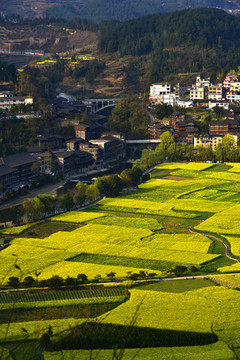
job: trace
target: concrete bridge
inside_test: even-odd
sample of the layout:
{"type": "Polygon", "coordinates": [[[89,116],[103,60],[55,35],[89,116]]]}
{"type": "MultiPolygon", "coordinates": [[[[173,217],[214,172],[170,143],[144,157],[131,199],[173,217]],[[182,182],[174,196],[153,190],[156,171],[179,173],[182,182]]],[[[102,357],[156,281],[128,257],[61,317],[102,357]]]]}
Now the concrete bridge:
{"type": "Polygon", "coordinates": [[[86,106],[86,112],[91,113],[98,113],[101,111],[106,109],[115,107],[116,105],[120,100],[120,98],[115,98],[111,99],[86,99],[81,102],[86,106]]]}

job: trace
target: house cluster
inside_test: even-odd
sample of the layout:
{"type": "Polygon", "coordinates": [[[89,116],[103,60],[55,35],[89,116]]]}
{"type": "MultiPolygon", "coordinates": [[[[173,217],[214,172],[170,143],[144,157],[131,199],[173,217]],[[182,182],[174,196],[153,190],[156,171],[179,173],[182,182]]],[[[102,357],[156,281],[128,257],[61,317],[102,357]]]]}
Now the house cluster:
{"type": "MultiPolygon", "coordinates": [[[[150,100],[152,104],[159,104],[163,103],[174,106],[183,107],[203,106],[209,109],[211,109],[217,106],[228,111],[230,103],[235,103],[240,104],[240,77],[233,75],[229,75],[224,80],[222,84],[211,84],[209,78],[203,79],[199,76],[196,77],[196,83],[190,87],[178,84],[174,87],[168,83],[153,84],[150,88],[150,100]],[[189,92],[189,98],[185,95],[189,92]],[[181,98],[183,94],[185,97],[181,98]]],[[[171,117],[171,121],[166,121],[156,122],[149,125],[149,135],[151,139],[158,139],[161,134],[166,131],[170,131],[177,142],[185,142],[196,146],[200,145],[205,147],[210,146],[214,149],[218,144],[222,142],[222,138],[226,135],[233,135],[237,144],[237,139],[240,134],[240,115],[238,109],[232,110],[227,120],[210,122],[208,126],[208,133],[204,135],[199,134],[199,130],[192,121],[186,121],[186,117],[184,113],[178,112],[173,113],[171,117]]]]}
{"type": "Polygon", "coordinates": [[[199,76],[196,77],[196,82],[191,86],[187,86],[182,84],[178,84],[174,86],[168,83],[156,83],[151,86],[149,98],[150,102],[154,104],[164,103],[173,106],[184,107],[182,108],[192,107],[195,105],[200,106],[204,106],[211,109],[217,106],[229,110],[229,103],[240,103],[240,76],[234,75],[229,75],[224,79],[223,83],[211,84],[210,79],[211,78],[203,79],[199,76]],[[185,95],[189,94],[189,96],[185,95]]]}
{"type": "Polygon", "coordinates": [[[76,175],[94,168],[102,166],[114,160],[121,159],[125,156],[125,139],[119,134],[111,131],[97,123],[92,122],[86,125],[82,123],[75,125],[75,137],[68,138],[64,138],[58,135],[45,136],[38,134],[36,146],[27,147],[28,153],[23,153],[7,156],[1,159],[0,166],[0,181],[4,191],[9,190],[15,190],[37,179],[39,175],[48,174],[53,175],[61,173],[66,176],[76,175]]]}
{"type": "Polygon", "coordinates": [[[184,113],[178,112],[174,112],[171,117],[171,122],[167,123],[156,122],[149,125],[149,134],[151,139],[158,139],[161,134],[166,131],[170,131],[174,137],[177,142],[183,142],[194,145],[194,147],[199,146],[199,145],[204,147],[211,146],[214,151],[217,144],[222,142],[222,138],[226,135],[232,135],[237,143],[238,136],[240,135],[240,120],[239,115],[237,110],[232,116],[233,119],[231,119],[220,121],[213,121],[209,123],[208,128],[208,134],[204,135],[199,134],[199,130],[194,123],[190,121],[186,121],[186,117],[184,113]]]}
{"type": "Polygon", "coordinates": [[[33,105],[33,97],[31,96],[15,96],[13,92],[9,91],[3,91],[1,92],[0,93],[0,109],[10,111],[13,106],[20,105],[25,105],[25,106],[29,105],[33,105]]]}

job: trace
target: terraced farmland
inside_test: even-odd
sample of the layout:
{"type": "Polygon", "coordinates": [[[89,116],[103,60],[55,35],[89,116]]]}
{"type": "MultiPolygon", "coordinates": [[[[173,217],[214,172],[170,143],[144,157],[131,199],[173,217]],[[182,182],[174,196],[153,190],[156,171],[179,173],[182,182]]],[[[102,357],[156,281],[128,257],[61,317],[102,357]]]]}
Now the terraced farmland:
{"type": "MultiPolygon", "coordinates": [[[[64,278],[71,276],[76,278],[78,274],[86,274],[91,281],[98,275],[103,280],[108,279],[107,274],[113,272],[116,278],[128,279],[132,274],[140,273],[145,274],[154,273],[162,278],[172,276],[180,269],[184,275],[194,276],[203,274],[217,276],[224,272],[240,271],[240,263],[225,257],[225,247],[217,239],[227,242],[233,256],[240,256],[240,170],[237,164],[218,165],[199,163],[170,163],[158,166],[153,172],[151,180],[139,186],[139,190],[113,199],[104,199],[88,210],[69,212],[52,218],[47,224],[62,224],[63,230],[52,233],[42,238],[38,235],[34,237],[34,232],[29,236],[24,237],[31,229],[10,230],[8,236],[13,236],[9,246],[0,252],[0,282],[6,284],[10,276],[16,276],[23,280],[25,276],[31,276],[38,281],[48,279],[56,274],[64,278]],[[190,232],[190,227],[197,230],[198,234],[190,232]],[[65,224],[72,226],[64,229],[65,224]],[[213,234],[215,238],[207,236],[213,234]]],[[[223,279],[222,286],[216,287],[212,284],[205,287],[189,285],[186,292],[143,289],[132,289],[129,301],[99,317],[99,322],[124,325],[136,316],[135,326],[203,333],[212,332],[218,336],[218,342],[209,345],[181,347],[141,349],[136,359],[215,359],[219,360],[235,359],[240,347],[238,336],[240,308],[239,291],[228,288],[224,282],[238,284],[238,276],[223,279]]],[[[52,307],[57,300],[60,306],[65,306],[102,301],[108,301],[106,296],[81,298],[73,295],[69,298],[49,299],[20,302],[22,307],[34,307],[34,303],[52,307]]],[[[65,359],[89,359],[89,353],[85,350],[72,350],[63,351],[65,359]]],[[[22,339],[24,334],[21,329],[24,326],[20,323],[11,324],[9,339],[22,339]]],[[[93,352],[100,359],[111,359],[112,354],[111,350],[101,350],[100,354],[93,352]]],[[[60,360],[62,355],[55,352],[45,352],[44,359],[60,360]]],[[[135,354],[135,350],[126,349],[123,359],[131,359],[135,354]]],[[[86,319],[67,320],[74,326],[83,323],[86,319]]],[[[67,330],[67,326],[61,318],[59,331],[67,330]]],[[[5,302],[0,305],[4,309],[9,310],[10,306],[5,302]]],[[[47,329],[43,323],[40,327],[40,334],[47,329]]],[[[122,294],[115,295],[115,299],[121,302],[122,294]]],[[[28,323],[27,332],[36,325],[28,323]]],[[[5,328],[3,323],[0,328],[3,333],[5,328]]],[[[37,234],[37,227],[44,224],[34,225],[37,234]]]]}

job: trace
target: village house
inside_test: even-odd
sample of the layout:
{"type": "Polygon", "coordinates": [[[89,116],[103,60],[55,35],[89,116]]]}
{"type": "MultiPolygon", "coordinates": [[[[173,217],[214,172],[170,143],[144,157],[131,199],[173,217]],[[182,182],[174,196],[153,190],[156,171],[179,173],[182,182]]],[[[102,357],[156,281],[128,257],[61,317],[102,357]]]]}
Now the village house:
{"type": "Polygon", "coordinates": [[[20,186],[32,181],[32,180],[36,179],[37,175],[32,171],[32,167],[36,160],[34,157],[26,153],[19,153],[10,155],[0,158],[0,181],[5,191],[20,187],[20,186]]]}
{"type": "Polygon", "coordinates": [[[201,100],[205,99],[206,95],[207,95],[207,91],[206,87],[202,86],[203,87],[198,87],[195,85],[194,84],[190,90],[190,100],[201,100]]]}
{"type": "Polygon", "coordinates": [[[211,100],[222,100],[223,98],[223,89],[221,84],[213,85],[211,84],[208,88],[208,99],[211,100]]]}
{"type": "Polygon", "coordinates": [[[171,130],[170,126],[166,125],[163,124],[159,122],[155,122],[155,123],[149,125],[148,127],[148,131],[150,139],[154,139],[158,140],[160,136],[163,132],[169,131],[171,130]]]}
{"type": "Polygon", "coordinates": [[[56,149],[63,148],[64,144],[64,138],[58,135],[54,135],[48,136],[38,135],[37,137],[38,147],[43,151],[52,149],[56,149]]]}
{"type": "Polygon", "coordinates": [[[231,86],[232,83],[236,83],[239,82],[239,77],[236,75],[230,75],[226,76],[226,77],[223,82],[223,86],[226,90],[230,90],[231,86]]]}
{"type": "Polygon", "coordinates": [[[225,110],[229,110],[229,102],[225,100],[209,100],[209,104],[208,105],[209,109],[213,109],[213,108],[217,107],[221,108],[225,110]]]}
{"type": "Polygon", "coordinates": [[[33,105],[33,97],[29,96],[3,96],[5,97],[0,97],[0,109],[10,111],[12,107],[12,106],[19,105],[33,105]]]}
{"type": "Polygon", "coordinates": [[[96,139],[97,138],[101,135],[102,129],[102,127],[98,124],[93,123],[89,124],[87,124],[79,123],[79,124],[74,126],[75,133],[75,137],[77,138],[81,138],[84,140],[96,139]]]}
{"type": "MultiPolygon", "coordinates": [[[[221,143],[222,143],[223,135],[207,135],[209,134],[205,135],[194,136],[194,148],[198,146],[207,147],[209,146],[213,149],[211,150],[215,150],[216,146],[221,143]]],[[[236,145],[237,143],[237,137],[236,135],[232,135],[236,145]]]]}
{"type": "Polygon", "coordinates": [[[96,144],[92,144],[89,142],[84,141],[80,143],[79,144],[79,150],[84,151],[90,153],[96,163],[102,162],[104,158],[104,154],[103,150],[100,146],[96,144]]]}
{"type": "Polygon", "coordinates": [[[234,120],[228,120],[224,121],[218,121],[210,122],[209,125],[209,134],[212,135],[221,135],[223,136],[229,134],[233,135],[237,135],[238,134],[240,129],[239,122],[240,121],[234,120]]]}
{"type": "Polygon", "coordinates": [[[79,146],[84,140],[80,138],[73,138],[75,139],[70,139],[66,141],[67,149],[67,150],[72,151],[74,151],[79,150],[79,146]]]}

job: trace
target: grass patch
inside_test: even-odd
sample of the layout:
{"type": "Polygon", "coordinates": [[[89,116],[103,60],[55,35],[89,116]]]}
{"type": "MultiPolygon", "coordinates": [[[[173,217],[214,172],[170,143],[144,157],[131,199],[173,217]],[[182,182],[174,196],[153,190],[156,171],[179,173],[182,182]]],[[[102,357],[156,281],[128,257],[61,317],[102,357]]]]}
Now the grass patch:
{"type": "Polygon", "coordinates": [[[34,225],[29,228],[28,228],[21,233],[21,237],[32,238],[44,238],[49,236],[59,231],[72,231],[80,227],[82,225],[71,224],[67,223],[53,222],[47,221],[42,223],[34,225]]]}
{"type": "Polygon", "coordinates": [[[173,170],[161,169],[154,169],[151,173],[151,178],[160,179],[164,178],[165,177],[170,175],[172,171],[173,170]]]}
{"type": "Polygon", "coordinates": [[[225,172],[231,169],[232,167],[232,166],[225,164],[215,164],[210,167],[203,170],[203,171],[208,172],[225,172]]]}
{"type": "Polygon", "coordinates": [[[236,262],[222,255],[222,256],[219,257],[209,262],[202,265],[200,271],[203,274],[219,273],[219,268],[220,268],[233,265],[234,264],[236,264],[236,262]]]}
{"type": "Polygon", "coordinates": [[[213,286],[215,285],[210,280],[198,279],[189,279],[187,280],[164,280],[157,282],[140,286],[137,287],[137,289],[142,290],[149,290],[162,292],[175,293],[183,293],[189,291],[195,290],[206,287],[213,286]]]}
{"type": "Polygon", "coordinates": [[[167,271],[173,268],[177,263],[171,262],[158,260],[144,259],[132,257],[119,256],[115,256],[100,254],[95,254],[83,253],[79,255],[67,260],[74,262],[81,262],[97,264],[111,265],[122,266],[126,266],[126,273],[127,271],[127,267],[132,267],[141,269],[143,268],[160,271],[167,271]]]}
{"type": "Polygon", "coordinates": [[[19,308],[7,310],[0,311],[0,324],[7,323],[25,322],[32,321],[52,320],[56,319],[77,318],[93,318],[101,315],[113,309],[121,304],[121,302],[115,302],[111,303],[97,303],[83,304],[79,304],[60,306],[46,307],[29,308],[19,308]]]}
{"type": "Polygon", "coordinates": [[[6,360],[14,359],[15,360],[33,360],[33,354],[37,354],[39,351],[39,341],[26,341],[24,342],[9,343],[4,346],[8,349],[12,356],[12,358],[6,358],[6,360]]]}

